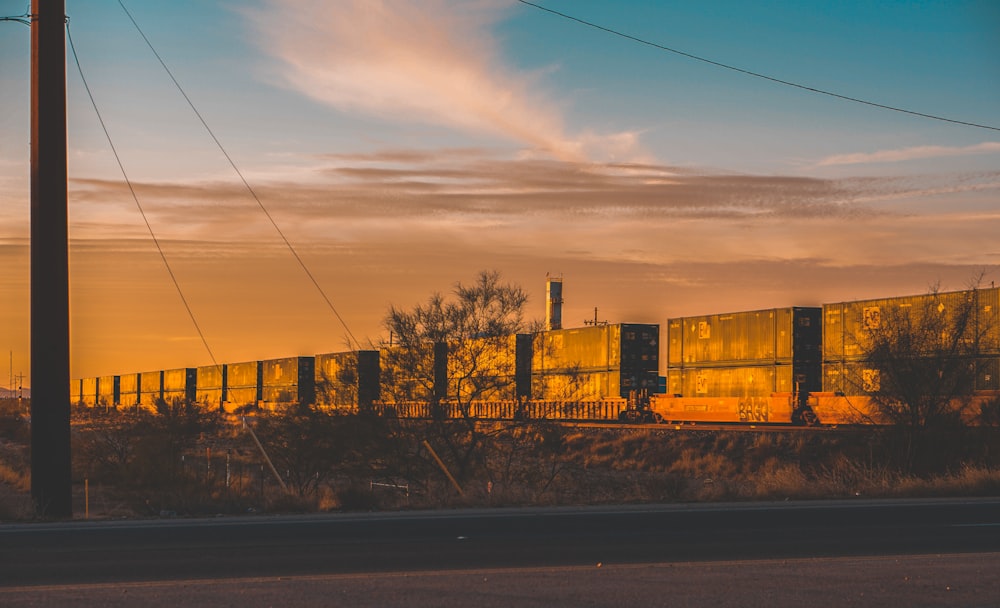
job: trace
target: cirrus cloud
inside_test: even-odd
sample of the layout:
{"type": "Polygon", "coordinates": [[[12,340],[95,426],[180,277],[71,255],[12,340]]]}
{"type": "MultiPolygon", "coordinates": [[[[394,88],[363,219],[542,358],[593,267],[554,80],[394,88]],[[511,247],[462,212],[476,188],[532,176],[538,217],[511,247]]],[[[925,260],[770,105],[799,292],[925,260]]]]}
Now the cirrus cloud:
{"type": "Polygon", "coordinates": [[[818,162],[817,166],[851,165],[856,164],[898,162],[922,159],[984,154],[1000,152],[1000,142],[984,142],[976,145],[960,147],[932,146],[919,146],[890,150],[883,150],[870,153],[856,153],[833,155],[825,158],[818,162]]]}
{"type": "Polygon", "coordinates": [[[260,9],[244,11],[257,28],[260,47],[278,61],[284,84],[312,98],[344,112],[365,114],[395,121],[417,121],[480,135],[499,136],[559,159],[579,161],[597,158],[638,159],[636,134],[630,133],[569,135],[563,123],[563,105],[542,91],[541,72],[528,72],[511,67],[503,59],[491,29],[513,3],[508,0],[481,0],[474,2],[451,0],[296,0],[265,0],[260,9]]]}

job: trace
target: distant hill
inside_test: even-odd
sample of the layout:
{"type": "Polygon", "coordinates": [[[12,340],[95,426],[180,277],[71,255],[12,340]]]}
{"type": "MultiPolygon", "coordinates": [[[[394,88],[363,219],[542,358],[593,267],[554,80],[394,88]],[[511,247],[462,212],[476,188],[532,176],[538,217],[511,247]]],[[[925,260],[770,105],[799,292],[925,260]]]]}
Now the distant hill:
{"type": "MultiPolygon", "coordinates": [[[[18,391],[10,389],[3,387],[5,388],[0,388],[0,399],[18,398],[18,391]]],[[[25,398],[30,398],[30,388],[24,388],[21,392],[21,396],[25,398]]]]}

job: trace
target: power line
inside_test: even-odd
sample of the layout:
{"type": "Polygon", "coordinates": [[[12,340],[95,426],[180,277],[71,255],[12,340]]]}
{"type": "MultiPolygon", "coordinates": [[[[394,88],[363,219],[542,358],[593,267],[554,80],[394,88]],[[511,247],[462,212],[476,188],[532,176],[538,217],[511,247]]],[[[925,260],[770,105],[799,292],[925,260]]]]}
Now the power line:
{"type": "Polygon", "coordinates": [[[669,47],[570,15],[540,5],[526,0],[516,0],[523,4],[574,22],[648,46],[682,56],[694,60],[776,83],[843,100],[930,119],[995,131],[1000,131],[1000,127],[980,124],[934,115],[878,103],[796,83],[709,59],[673,48],[669,47]]]}
{"type": "Polygon", "coordinates": [[[169,263],[161,245],[153,230],[145,212],[138,198],[132,183],[129,178],[94,98],[82,68],[72,37],[68,18],[66,24],[67,37],[73,57],[85,89],[109,144],[126,184],[139,211],[164,265],[187,312],[214,365],[218,367],[219,365],[197,320],[169,263]]]}
{"type": "Polygon", "coordinates": [[[161,57],[122,1],[117,0],[121,7],[172,81],[240,179],[247,190],[258,205],[286,246],[345,330],[352,342],[360,348],[360,343],[355,337],[323,289],[271,215],[245,177],[178,81],[161,57]]]}

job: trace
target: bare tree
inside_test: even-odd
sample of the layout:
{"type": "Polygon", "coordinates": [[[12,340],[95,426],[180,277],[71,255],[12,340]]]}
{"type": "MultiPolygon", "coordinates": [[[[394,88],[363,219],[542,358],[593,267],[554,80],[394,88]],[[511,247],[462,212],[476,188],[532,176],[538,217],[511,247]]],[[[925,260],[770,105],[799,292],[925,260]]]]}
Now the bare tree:
{"type": "Polygon", "coordinates": [[[461,477],[468,473],[482,438],[476,427],[472,403],[485,398],[514,398],[516,334],[525,330],[523,310],[527,300],[527,294],[517,285],[503,282],[498,271],[482,271],[471,285],[457,284],[449,299],[439,293],[432,294],[427,302],[408,310],[392,307],[383,322],[391,338],[383,343],[383,396],[397,401],[414,400],[430,402],[436,423],[433,427],[436,437],[445,444],[461,477]],[[444,416],[446,406],[454,408],[451,416],[444,416]]]}
{"type": "Polygon", "coordinates": [[[874,307],[864,310],[862,347],[863,365],[858,379],[864,392],[870,395],[876,416],[894,425],[916,429],[958,426],[962,424],[974,390],[976,358],[984,330],[978,318],[978,288],[960,292],[942,293],[934,287],[927,296],[906,301],[905,305],[874,307]]]}

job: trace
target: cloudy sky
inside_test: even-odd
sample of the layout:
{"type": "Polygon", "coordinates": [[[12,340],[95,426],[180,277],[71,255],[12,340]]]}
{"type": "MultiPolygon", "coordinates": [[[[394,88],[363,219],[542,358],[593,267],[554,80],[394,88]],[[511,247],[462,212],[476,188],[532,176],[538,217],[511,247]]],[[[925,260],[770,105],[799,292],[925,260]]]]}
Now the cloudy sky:
{"type": "MultiPolygon", "coordinates": [[[[981,272],[987,283],[1000,280],[1000,8],[996,2],[625,1],[538,0],[543,6],[650,43],[645,44],[512,0],[253,0],[242,2],[124,0],[126,6],[255,193],[254,198],[116,1],[67,0],[71,31],[89,85],[151,227],[212,352],[208,352],[190,318],[119,170],[71,56],[68,65],[72,350],[71,373],[78,377],[347,350],[348,331],[364,343],[382,336],[381,321],[389,305],[410,306],[490,268],[528,289],[530,318],[543,318],[546,272],[564,276],[564,323],[571,327],[597,315],[612,322],[664,323],[670,317],[923,293],[932,285],[959,290],[981,272]],[[865,105],[780,84],[670,52],[654,45],[839,95],[993,128],[974,127],[865,105]]],[[[13,354],[13,371],[29,374],[29,28],[0,22],[0,348],[13,354]]],[[[0,16],[24,13],[25,0],[0,0],[0,16]]]]}

